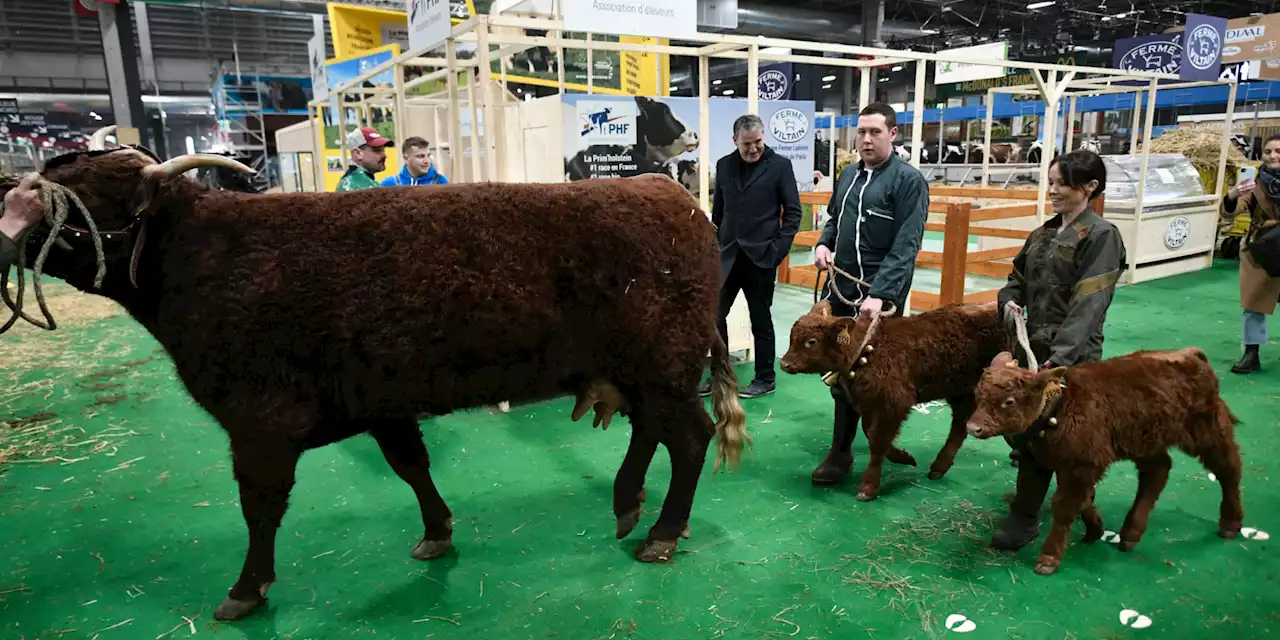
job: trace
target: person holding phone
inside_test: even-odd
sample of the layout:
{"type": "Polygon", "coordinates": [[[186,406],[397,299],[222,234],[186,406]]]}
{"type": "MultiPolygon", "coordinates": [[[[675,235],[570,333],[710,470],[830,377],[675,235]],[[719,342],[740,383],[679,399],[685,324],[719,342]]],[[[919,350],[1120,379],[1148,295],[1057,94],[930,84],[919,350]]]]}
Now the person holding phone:
{"type": "Polygon", "coordinates": [[[1247,212],[1250,216],[1250,227],[1241,243],[1239,273],[1240,296],[1243,318],[1243,336],[1244,352],[1241,358],[1230,370],[1237,374],[1248,374],[1261,370],[1260,346],[1268,341],[1267,316],[1273,313],[1280,297],[1280,278],[1272,277],[1256,263],[1247,246],[1259,233],[1272,227],[1280,221],[1280,134],[1271,136],[1263,142],[1262,168],[1242,167],[1237,184],[1226,193],[1222,204],[1224,215],[1233,216],[1247,212]]]}

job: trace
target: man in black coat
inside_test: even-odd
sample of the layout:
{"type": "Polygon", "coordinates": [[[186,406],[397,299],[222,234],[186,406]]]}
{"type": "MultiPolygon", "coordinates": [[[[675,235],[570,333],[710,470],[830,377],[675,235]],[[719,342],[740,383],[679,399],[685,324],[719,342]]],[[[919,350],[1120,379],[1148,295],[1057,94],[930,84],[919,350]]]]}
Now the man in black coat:
{"type": "MultiPolygon", "coordinates": [[[[716,225],[721,252],[721,289],[717,327],[727,343],[727,316],[740,291],[746,297],[755,347],[755,379],[739,396],[755,399],[775,391],[775,336],[770,309],[772,304],[777,266],[787,257],[801,221],[802,211],[791,161],[764,145],[764,124],[757,115],[744,115],[736,120],[733,129],[737,150],[718,160],[711,221],[716,225]]],[[[699,392],[705,396],[710,394],[710,382],[704,382],[699,392]]]]}

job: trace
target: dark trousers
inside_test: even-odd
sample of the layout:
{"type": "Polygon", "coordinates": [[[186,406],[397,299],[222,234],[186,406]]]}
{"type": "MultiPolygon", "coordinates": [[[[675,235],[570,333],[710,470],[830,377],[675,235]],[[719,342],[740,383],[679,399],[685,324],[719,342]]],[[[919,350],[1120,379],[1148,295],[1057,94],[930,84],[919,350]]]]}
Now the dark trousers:
{"type": "Polygon", "coordinates": [[[775,382],[775,333],[771,316],[771,307],[775,288],[776,270],[759,267],[740,252],[735,258],[730,272],[725,275],[720,294],[717,327],[722,338],[727,342],[727,317],[739,293],[743,293],[747,303],[755,350],[755,381],[770,383],[775,382]]]}

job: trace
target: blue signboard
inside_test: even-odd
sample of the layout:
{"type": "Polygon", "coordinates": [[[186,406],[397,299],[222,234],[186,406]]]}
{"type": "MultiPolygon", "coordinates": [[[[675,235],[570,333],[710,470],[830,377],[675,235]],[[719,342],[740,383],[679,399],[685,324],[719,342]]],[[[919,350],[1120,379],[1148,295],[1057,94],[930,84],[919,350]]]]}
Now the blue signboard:
{"type": "Polygon", "coordinates": [[[760,67],[758,78],[758,95],[760,100],[790,100],[794,86],[794,73],[791,63],[778,63],[760,67]]]}
{"type": "Polygon", "coordinates": [[[1216,80],[1219,75],[1222,53],[1228,21],[1224,18],[1220,18],[1187,12],[1184,44],[1181,59],[1181,70],[1180,77],[1185,80],[1196,81],[1207,81],[1216,80]]]}
{"type": "Polygon", "coordinates": [[[1182,38],[1183,34],[1179,32],[1135,37],[1117,41],[1114,48],[1113,66],[1119,69],[1174,74],[1178,74],[1183,54],[1182,38]]]}

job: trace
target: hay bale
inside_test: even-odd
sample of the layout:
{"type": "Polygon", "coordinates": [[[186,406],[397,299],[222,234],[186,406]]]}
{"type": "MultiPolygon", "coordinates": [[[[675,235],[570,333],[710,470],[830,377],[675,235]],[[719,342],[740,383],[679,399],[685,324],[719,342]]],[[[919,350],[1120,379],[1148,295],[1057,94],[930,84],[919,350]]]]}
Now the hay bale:
{"type": "MultiPolygon", "coordinates": [[[[1201,125],[1185,126],[1169,130],[1151,142],[1151,153],[1181,154],[1188,158],[1196,169],[1206,178],[1205,184],[1215,184],[1222,143],[1222,132],[1220,128],[1201,125]]],[[[1228,144],[1227,166],[1228,170],[1227,183],[1231,184],[1239,167],[1253,165],[1234,144],[1228,144]]]]}

